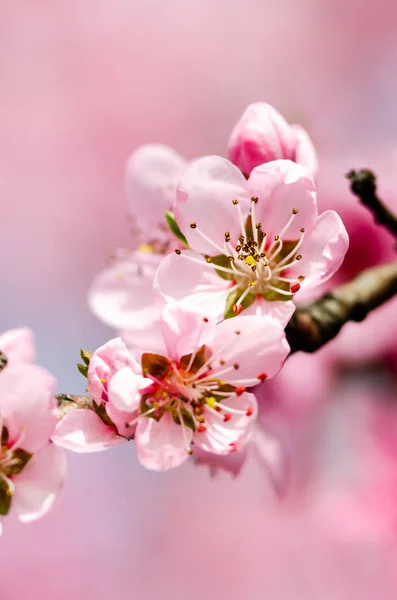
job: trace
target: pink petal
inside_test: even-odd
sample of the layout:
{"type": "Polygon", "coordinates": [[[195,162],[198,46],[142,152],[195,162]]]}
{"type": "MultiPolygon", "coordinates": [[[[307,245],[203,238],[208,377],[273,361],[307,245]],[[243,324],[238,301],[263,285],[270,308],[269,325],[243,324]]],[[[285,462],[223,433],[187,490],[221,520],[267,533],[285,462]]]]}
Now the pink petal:
{"type": "Polygon", "coordinates": [[[166,350],[164,342],[161,334],[160,317],[160,313],[158,319],[154,319],[150,325],[143,330],[126,329],[121,331],[121,338],[130,350],[133,356],[139,360],[142,352],[153,352],[161,354],[164,354],[166,350]]]}
{"type": "Polygon", "coordinates": [[[249,445],[260,465],[265,469],[269,476],[273,486],[278,495],[281,496],[285,494],[290,474],[290,459],[279,438],[267,431],[264,431],[261,426],[256,426],[250,438],[249,445]]]}
{"type": "Polygon", "coordinates": [[[134,412],[128,411],[123,411],[116,408],[112,402],[107,402],[105,405],[106,412],[109,417],[115,425],[117,430],[118,434],[124,438],[128,439],[132,437],[135,432],[136,426],[136,420],[139,415],[138,409],[134,412]]]}
{"type": "Polygon", "coordinates": [[[255,221],[262,223],[262,230],[266,231],[270,241],[275,236],[282,233],[282,240],[298,240],[301,236],[300,228],[304,228],[307,236],[314,227],[317,215],[317,202],[314,182],[310,177],[306,168],[288,160],[279,160],[261,165],[252,171],[248,184],[251,196],[257,196],[259,200],[255,206],[255,221]],[[298,213],[294,216],[287,230],[284,229],[292,216],[293,209],[298,209],[298,213]]]}
{"type": "Polygon", "coordinates": [[[175,359],[192,352],[206,342],[209,335],[212,337],[212,331],[215,323],[211,318],[206,323],[203,319],[203,313],[198,309],[189,308],[187,302],[169,303],[163,311],[161,328],[167,351],[168,356],[175,359]]]}
{"type": "Polygon", "coordinates": [[[256,166],[279,159],[294,159],[296,142],[294,132],[281,114],[270,105],[263,102],[257,102],[248,106],[232,132],[228,144],[228,157],[231,162],[236,165],[248,176],[256,166]]]}
{"type": "Polygon", "coordinates": [[[257,403],[256,398],[253,394],[245,392],[239,396],[232,396],[221,403],[224,408],[221,412],[210,411],[208,407],[204,408],[204,412],[206,431],[196,431],[194,437],[194,443],[205,451],[223,455],[240,449],[247,440],[254,426],[257,412],[257,403]],[[231,413],[231,418],[225,422],[223,415],[227,413],[228,408],[235,409],[241,411],[241,415],[231,413]],[[245,415],[248,408],[252,409],[250,416],[245,415]]]}
{"type": "Polygon", "coordinates": [[[51,436],[57,421],[57,403],[54,395],[56,380],[44,369],[35,365],[12,365],[6,368],[0,375],[0,413],[3,424],[8,428],[10,444],[16,443],[20,438],[20,447],[29,452],[36,452],[45,446],[51,436]]]}
{"type": "Polygon", "coordinates": [[[183,434],[182,426],[175,423],[170,415],[167,411],[159,421],[143,416],[139,419],[135,436],[135,442],[138,459],[143,466],[151,470],[167,470],[179,466],[188,458],[187,447],[192,442],[193,433],[190,428],[184,426],[185,438],[183,434]]]}
{"type": "Polygon", "coordinates": [[[184,172],[180,183],[174,208],[175,217],[191,248],[199,252],[208,254],[212,256],[220,254],[224,244],[225,232],[229,231],[233,242],[236,241],[240,231],[238,208],[231,203],[234,198],[239,200],[241,209],[246,215],[249,209],[247,186],[244,177],[239,169],[223,158],[216,156],[209,156],[193,162],[184,172]],[[216,246],[208,242],[200,235],[199,230],[213,242],[216,246]],[[190,228],[190,223],[196,223],[197,229],[190,228]]]}
{"type": "Polygon", "coordinates": [[[26,523],[39,519],[52,509],[58,499],[63,487],[67,471],[66,457],[64,451],[53,444],[50,443],[33,456],[21,473],[13,478],[15,485],[15,492],[12,499],[12,507],[17,513],[20,520],[26,523]]]}
{"type": "Polygon", "coordinates": [[[173,253],[164,258],[157,271],[154,282],[154,288],[168,299],[179,300],[192,296],[191,302],[196,306],[201,306],[202,314],[208,316],[223,316],[225,308],[226,299],[231,289],[231,282],[220,277],[206,262],[201,256],[191,251],[187,250],[180,255],[173,253]],[[200,263],[191,261],[190,257],[200,261],[200,263]]]}
{"type": "Polygon", "coordinates": [[[269,317],[246,316],[242,315],[225,321],[216,326],[212,350],[218,352],[212,366],[214,376],[218,373],[220,378],[233,385],[253,385],[262,379],[274,376],[281,368],[289,352],[289,348],[282,325],[277,321],[269,317]],[[220,360],[224,361],[224,364],[220,365],[220,360]],[[243,380],[248,380],[244,384],[243,380]]]}
{"type": "Polygon", "coordinates": [[[159,318],[164,302],[162,298],[157,296],[153,290],[153,278],[162,256],[157,254],[145,253],[135,253],[131,260],[117,262],[97,275],[92,284],[88,296],[88,304],[93,313],[104,323],[117,329],[127,328],[141,330],[150,325],[153,319],[159,318]]]}
{"type": "Polygon", "coordinates": [[[314,228],[310,235],[305,239],[299,251],[303,258],[298,265],[287,271],[289,276],[300,275],[305,276],[305,280],[301,283],[301,288],[306,290],[325,282],[338,270],[342,263],[348,248],[349,242],[348,234],[340,217],[335,211],[330,210],[323,213],[318,217],[314,228]]]}
{"type": "Polygon", "coordinates": [[[186,161],[171,148],[161,144],[150,144],[139,147],[129,158],[126,167],[126,184],[130,213],[141,226],[152,227],[164,222],[164,213],[172,209],[175,198],[176,190],[182,171],[186,165],[186,161]]]}
{"type": "Polygon", "coordinates": [[[132,368],[135,372],[139,372],[139,366],[124,343],[120,338],[114,338],[98,349],[94,352],[91,358],[88,369],[88,386],[97,404],[107,400],[107,386],[111,377],[119,370],[127,366],[132,368]]]}
{"type": "Polygon", "coordinates": [[[298,124],[290,126],[295,135],[296,139],[295,158],[295,162],[304,166],[305,166],[313,177],[315,176],[318,170],[318,160],[316,151],[313,143],[306,130],[298,124]]]}
{"type": "Polygon", "coordinates": [[[223,473],[229,473],[231,476],[236,477],[240,474],[244,466],[248,456],[249,443],[241,448],[238,452],[233,452],[229,454],[225,455],[214,454],[201,449],[199,446],[195,445],[193,457],[195,465],[208,468],[209,472],[211,476],[217,476],[223,473]]]}
{"type": "Polygon", "coordinates": [[[118,410],[126,412],[132,412],[138,410],[140,403],[140,395],[139,390],[146,385],[152,384],[153,382],[144,378],[137,374],[129,367],[125,367],[117,371],[111,378],[108,387],[108,396],[109,402],[113,404],[118,410]]]}
{"type": "Polygon", "coordinates": [[[266,316],[271,317],[280,323],[284,327],[286,326],[290,319],[296,308],[294,303],[291,301],[266,301],[261,296],[257,296],[253,304],[248,307],[249,308],[244,309],[243,316],[253,315],[260,316],[266,316]]]}
{"type": "Polygon", "coordinates": [[[116,444],[120,444],[125,440],[119,436],[113,427],[106,425],[94,411],[87,409],[77,409],[69,412],[58,422],[51,440],[57,445],[77,453],[90,453],[105,450],[116,444]]]}
{"type": "Polygon", "coordinates": [[[35,360],[35,355],[34,336],[32,331],[28,328],[18,328],[9,330],[0,335],[0,351],[6,354],[8,360],[8,364],[14,364],[33,363],[35,360]]]}

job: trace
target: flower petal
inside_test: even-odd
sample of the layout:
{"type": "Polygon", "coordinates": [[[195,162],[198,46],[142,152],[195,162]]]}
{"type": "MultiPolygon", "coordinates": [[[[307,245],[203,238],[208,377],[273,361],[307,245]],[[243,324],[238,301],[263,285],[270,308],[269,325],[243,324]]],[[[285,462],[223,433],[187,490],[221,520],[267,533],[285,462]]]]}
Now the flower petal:
{"type": "Polygon", "coordinates": [[[171,254],[164,258],[157,271],[154,282],[154,288],[168,299],[181,300],[191,297],[191,303],[201,308],[203,316],[223,316],[227,296],[232,285],[230,281],[223,279],[215,273],[214,269],[208,265],[204,259],[201,262],[201,257],[192,251],[186,250],[181,255],[171,254]],[[200,263],[195,262],[198,259],[200,263]]]}
{"type": "Polygon", "coordinates": [[[40,518],[52,509],[62,490],[66,475],[67,466],[65,453],[62,449],[50,443],[31,458],[20,474],[14,477],[15,491],[12,500],[12,506],[17,513],[20,520],[25,523],[33,521],[40,518]]]}
{"type": "Polygon", "coordinates": [[[179,466],[188,458],[187,447],[192,442],[193,433],[191,429],[184,426],[185,437],[183,434],[182,426],[175,423],[170,415],[167,411],[159,421],[143,416],[139,419],[135,436],[135,442],[138,459],[143,466],[151,470],[167,470],[179,466]]]}
{"type": "Polygon", "coordinates": [[[272,377],[280,370],[290,350],[282,325],[276,320],[266,316],[260,317],[243,315],[224,321],[216,326],[212,350],[217,352],[216,359],[212,367],[212,374],[233,385],[253,385],[263,379],[272,377]]]}
{"type": "Polygon", "coordinates": [[[243,316],[253,315],[260,316],[266,316],[271,317],[280,323],[284,327],[286,326],[290,319],[296,308],[294,303],[291,301],[267,301],[258,295],[253,304],[243,310],[243,316]]]}
{"type": "Polygon", "coordinates": [[[85,409],[76,409],[69,412],[58,422],[51,440],[57,445],[77,453],[90,453],[105,450],[114,445],[122,443],[124,439],[118,435],[114,428],[107,425],[100,418],[93,410],[85,409]]]}
{"type": "Polygon", "coordinates": [[[232,396],[220,404],[225,408],[220,412],[212,411],[205,405],[204,412],[206,431],[196,431],[194,438],[195,444],[207,452],[211,452],[217,454],[228,454],[232,452],[240,450],[248,439],[254,425],[257,412],[257,403],[255,395],[250,393],[245,392],[239,396],[232,396]],[[225,421],[223,416],[228,412],[228,409],[240,410],[242,414],[228,413],[232,416],[229,420],[225,421]],[[246,416],[246,410],[250,407],[250,416],[246,416]]]}
{"type": "Polygon", "coordinates": [[[282,239],[291,241],[299,239],[302,235],[299,229],[304,228],[307,236],[314,227],[317,215],[317,203],[315,185],[306,168],[289,160],[278,160],[259,166],[253,170],[248,183],[251,196],[258,196],[258,201],[255,207],[256,221],[262,223],[262,230],[266,232],[270,239],[282,233],[282,239]],[[294,209],[298,209],[298,213],[292,218],[294,209]],[[285,227],[291,218],[291,221],[287,229],[285,227]]]}
{"type": "Polygon", "coordinates": [[[301,284],[301,288],[306,290],[325,282],[338,270],[342,263],[348,248],[349,242],[348,234],[342,221],[338,214],[334,211],[328,210],[318,217],[314,228],[310,235],[304,241],[299,251],[302,256],[300,263],[287,271],[288,276],[297,276],[301,275],[306,278],[301,284]]]}
{"type": "Polygon", "coordinates": [[[318,172],[318,160],[316,151],[313,143],[306,130],[298,124],[295,124],[290,126],[294,133],[296,138],[295,159],[296,162],[306,167],[313,177],[318,172]]]}
{"type": "Polygon", "coordinates": [[[28,452],[33,453],[43,448],[50,438],[57,421],[57,404],[54,396],[56,381],[46,370],[35,365],[25,364],[23,365],[12,365],[6,368],[0,375],[0,413],[3,424],[8,428],[10,444],[16,443],[20,438],[22,448],[28,452]]]}
{"type": "Polygon", "coordinates": [[[212,256],[220,254],[225,243],[225,232],[229,231],[233,242],[237,239],[241,232],[239,219],[238,208],[231,201],[238,198],[243,214],[247,214],[249,209],[247,185],[244,177],[239,169],[227,160],[218,156],[208,156],[193,162],[183,173],[177,193],[177,197],[174,208],[175,217],[191,248],[199,252],[208,254],[212,256]],[[200,231],[214,243],[212,244],[201,235],[200,231]],[[193,230],[190,226],[191,223],[196,223],[197,227],[193,230]]]}
{"type": "Polygon", "coordinates": [[[148,380],[133,372],[133,370],[129,367],[124,367],[116,372],[111,378],[108,387],[108,396],[109,402],[113,404],[118,410],[126,412],[132,412],[138,410],[140,403],[140,397],[139,390],[146,385],[153,384],[152,380],[148,380]]]}
{"type": "Polygon", "coordinates": [[[153,319],[159,318],[164,302],[162,298],[157,296],[153,290],[153,278],[162,256],[157,254],[136,252],[130,260],[118,262],[99,273],[94,280],[88,294],[88,305],[97,318],[106,324],[117,329],[127,328],[141,330],[150,324],[153,319]]]}
{"type": "Polygon", "coordinates": [[[13,364],[33,363],[35,360],[34,336],[32,331],[28,328],[18,328],[9,330],[0,335],[0,351],[6,354],[8,361],[8,365],[13,364]]]}
{"type": "Polygon", "coordinates": [[[137,221],[139,225],[146,227],[152,227],[164,222],[164,215],[166,211],[171,210],[175,199],[176,190],[182,171],[186,165],[186,161],[171,148],[160,144],[148,144],[138,148],[128,159],[126,167],[126,184],[130,213],[137,221]]]}
{"type": "Polygon", "coordinates": [[[285,493],[290,475],[290,458],[287,453],[279,438],[269,432],[264,430],[262,426],[257,425],[254,430],[250,439],[249,445],[260,465],[265,469],[269,476],[275,490],[280,497],[285,493]]]}

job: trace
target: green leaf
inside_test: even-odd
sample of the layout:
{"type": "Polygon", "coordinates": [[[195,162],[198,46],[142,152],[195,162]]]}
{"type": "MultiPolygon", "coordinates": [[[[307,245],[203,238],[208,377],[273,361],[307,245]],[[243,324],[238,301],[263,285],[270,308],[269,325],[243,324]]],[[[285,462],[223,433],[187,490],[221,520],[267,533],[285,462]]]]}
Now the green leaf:
{"type": "MultiPolygon", "coordinates": [[[[207,349],[205,345],[202,345],[200,349],[197,351],[192,364],[189,370],[189,373],[195,373],[203,366],[206,361],[206,351],[207,349]]],[[[192,356],[192,354],[188,354],[181,357],[180,365],[183,370],[186,370],[188,366],[192,356]]]]}
{"type": "Polygon", "coordinates": [[[33,455],[20,448],[18,448],[12,452],[14,461],[12,465],[7,467],[3,467],[3,471],[5,475],[9,476],[10,475],[16,475],[20,473],[26,465],[33,455]]]}
{"type": "Polygon", "coordinates": [[[152,375],[157,379],[161,380],[165,378],[171,370],[171,366],[170,362],[168,358],[162,355],[151,353],[143,353],[141,359],[142,371],[145,376],[148,373],[152,375]]]}
{"type": "Polygon", "coordinates": [[[12,495],[10,488],[4,479],[0,478],[0,515],[6,516],[10,510],[12,495]]]}
{"type": "Polygon", "coordinates": [[[89,352],[88,350],[82,349],[81,348],[80,353],[81,359],[83,360],[84,364],[88,366],[92,357],[93,353],[89,352]]]}
{"type": "Polygon", "coordinates": [[[79,371],[83,376],[87,378],[88,374],[88,366],[84,365],[79,363],[78,365],[77,363],[77,367],[79,371]]]}
{"type": "MultiPolygon", "coordinates": [[[[213,257],[211,257],[211,264],[217,265],[226,268],[230,269],[230,263],[226,255],[221,254],[213,257]]],[[[224,271],[215,269],[215,272],[222,278],[228,280],[233,280],[234,278],[234,274],[232,273],[228,273],[224,271]]]]}
{"type": "Polygon", "coordinates": [[[106,410],[106,408],[104,404],[100,404],[99,407],[94,401],[92,404],[92,409],[101,419],[105,424],[111,426],[115,426],[113,422],[109,416],[106,410]]]}
{"type": "Polygon", "coordinates": [[[165,213],[165,217],[168,225],[170,229],[176,238],[187,247],[188,247],[188,243],[185,236],[184,235],[180,229],[172,212],[168,211],[165,213]]]}
{"type": "MultiPolygon", "coordinates": [[[[239,287],[235,287],[229,294],[226,300],[225,312],[224,315],[225,319],[234,317],[237,315],[233,311],[233,306],[238,300],[242,294],[244,290],[239,287]]],[[[244,299],[242,303],[243,309],[247,308],[252,305],[255,299],[256,295],[255,293],[248,293],[244,299]]]]}

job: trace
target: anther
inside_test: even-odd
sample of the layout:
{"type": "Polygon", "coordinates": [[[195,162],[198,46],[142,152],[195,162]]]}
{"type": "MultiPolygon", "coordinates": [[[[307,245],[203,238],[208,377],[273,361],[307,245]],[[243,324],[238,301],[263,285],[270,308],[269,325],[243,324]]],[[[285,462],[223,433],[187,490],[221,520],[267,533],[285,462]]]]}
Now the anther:
{"type": "Polygon", "coordinates": [[[278,241],[279,240],[279,236],[277,234],[274,238],[275,241],[278,241]]]}
{"type": "Polygon", "coordinates": [[[261,227],[261,223],[259,222],[257,223],[256,224],[256,228],[258,231],[261,227]]]}
{"type": "Polygon", "coordinates": [[[229,421],[232,417],[232,414],[230,413],[224,413],[223,417],[223,421],[225,422],[229,421]]]}
{"type": "Polygon", "coordinates": [[[238,204],[238,201],[239,200],[236,199],[232,200],[232,202],[235,206],[236,205],[238,204]]]}
{"type": "Polygon", "coordinates": [[[222,367],[225,363],[225,360],[221,359],[219,362],[222,367]]]}
{"type": "Polygon", "coordinates": [[[240,335],[241,331],[240,330],[236,330],[235,333],[236,335],[240,335]]]}
{"type": "Polygon", "coordinates": [[[266,373],[262,372],[263,373],[258,374],[257,377],[260,381],[264,381],[267,377],[266,373]]]}
{"type": "Polygon", "coordinates": [[[212,261],[212,260],[210,256],[206,255],[205,258],[206,261],[209,265],[212,261]]]}
{"type": "Polygon", "coordinates": [[[198,226],[197,225],[195,222],[191,222],[190,225],[191,228],[194,229],[198,226]]]}
{"type": "Polygon", "coordinates": [[[253,413],[253,408],[252,406],[248,406],[246,410],[246,416],[250,417],[253,413]]]}
{"type": "Polygon", "coordinates": [[[239,252],[241,249],[241,245],[237,245],[236,247],[236,251],[239,252]]]}
{"type": "Polygon", "coordinates": [[[253,203],[257,203],[258,201],[258,197],[254,196],[252,198],[251,196],[251,200],[253,203]]]}
{"type": "Polygon", "coordinates": [[[239,314],[241,313],[243,309],[242,305],[233,304],[233,305],[232,309],[234,313],[238,315],[239,314]]]}
{"type": "Polygon", "coordinates": [[[300,281],[304,281],[305,277],[306,276],[301,275],[299,276],[298,277],[299,282],[300,281]]]}
{"type": "Polygon", "coordinates": [[[304,233],[305,231],[306,230],[302,227],[300,230],[301,233],[304,233]]]}
{"type": "Polygon", "coordinates": [[[178,255],[181,255],[181,250],[179,249],[175,249],[175,253],[178,255]]]}
{"type": "Polygon", "coordinates": [[[199,433],[204,432],[207,430],[206,426],[202,424],[200,424],[197,428],[197,430],[199,433]]]}
{"type": "Polygon", "coordinates": [[[228,256],[227,258],[229,261],[230,262],[234,262],[234,257],[232,256],[228,256]]]}
{"type": "Polygon", "coordinates": [[[234,369],[237,370],[239,369],[239,365],[238,363],[234,363],[233,366],[234,369]]]}
{"type": "Polygon", "coordinates": [[[297,208],[293,208],[292,210],[292,214],[294,214],[294,215],[298,213],[299,212],[297,208]]]}
{"type": "Polygon", "coordinates": [[[206,323],[208,323],[208,321],[209,321],[207,317],[203,317],[203,321],[206,323]]]}
{"type": "Polygon", "coordinates": [[[296,260],[298,260],[298,261],[302,259],[302,255],[298,254],[300,255],[296,256],[296,260]]]}
{"type": "Polygon", "coordinates": [[[235,388],[235,392],[237,396],[241,396],[246,390],[246,387],[244,386],[240,386],[235,388]]]}
{"type": "Polygon", "coordinates": [[[255,266],[254,264],[251,268],[252,271],[255,272],[257,268],[256,264],[255,266]]]}
{"type": "Polygon", "coordinates": [[[300,284],[298,283],[294,284],[293,284],[290,289],[293,294],[297,293],[300,289],[300,284]]]}
{"type": "Polygon", "coordinates": [[[230,233],[228,230],[226,233],[225,231],[225,241],[228,242],[229,242],[231,238],[230,233]]]}
{"type": "Polygon", "coordinates": [[[193,453],[193,452],[192,448],[189,447],[187,448],[186,449],[187,454],[191,456],[193,453]]]}

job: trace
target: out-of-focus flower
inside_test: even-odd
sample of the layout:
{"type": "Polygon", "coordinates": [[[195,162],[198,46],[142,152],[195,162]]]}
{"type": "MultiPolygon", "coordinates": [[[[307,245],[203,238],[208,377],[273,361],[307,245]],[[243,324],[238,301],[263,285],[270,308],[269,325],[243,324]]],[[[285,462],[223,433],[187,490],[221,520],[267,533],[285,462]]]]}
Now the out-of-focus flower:
{"type": "Polygon", "coordinates": [[[154,349],[153,344],[160,321],[161,312],[165,304],[164,299],[153,290],[153,280],[156,269],[161,260],[169,251],[171,242],[173,248],[182,247],[171,228],[173,222],[171,214],[166,220],[166,213],[172,209],[179,179],[187,162],[172,149],[161,144],[150,144],[139,147],[128,159],[126,169],[126,184],[130,215],[136,230],[138,247],[134,252],[123,251],[121,256],[109,267],[100,272],[95,278],[88,294],[88,304],[93,313],[103,322],[119,331],[129,346],[142,347],[148,344],[154,349]]]}
{"type": "Polygon", "coordinates": [[[6,355],[8,364],[17,364],[30,363],[34,362],[35,358],[34,336],[32,331],[28,328],[16,328],[0,334],[0,352],[6,355]]]}
{"type": "Polygon", "coordinates": [[[240,170],[225,159],[213,155],[196,161],[184,173],[178,190],[174,210],[177,221],[191,248],[169,255],[162,261],[156,274],[155,287],[167,298],[178,300],[187,297],[193,303],[201,305],[204,311],[220,318],[233,316],[245,309],[246,313],[259,315],[270,314],[286,324],[295,308],[292,298],[300,289],[309,289],[321,284],[334,274],[342,262],[348,246],[348,236],[339,215],[331,209],[318,216],[315,185],[305,168],[288,160],[279,160],[256,167],[247,182],[240,170]]]}
{"type": "Polygon", "coordinates": [[[217,325],[199,312],[188,310],[181,304],[171,304],[163,310],[162,331],[166,354],[142,353],[140,368],[120,340],[113,340],[95,352],[88,366],[88,383],[94,399],[90,410],[78,409],[65,415],[57,427],[56,438],[58,443],[77,451],[84,451],[84,445],[94,451],[111,445],[109,429],[112,425],[106,425],[104,417],[95,407],[104,407],[107,416],[117,427],[117,432],[113,428],[113,439],[134,437],[139,461],[149,469],[164,470],[180,465],[193,453],[192,444],[208,452],[223,455],[239,450],[247,440],[254,424],[257,412],[256,397],[245,389],[276,374],[281,367],[289,350],[282,327],[278,322],[268,317],[260,318],[253,316],[242,317],[237,324],[229,320],[217,325]],[[95,444],[86,436],[83,444],[75,442],[84,434],[86,414],[93,414],[97,418],[95,444]],[[104,437],[102,448],[98,444],[102,430],[104,437]],[[69,424],[71,420],[75,427],[72,435],[69,424]]]}
{"type": "Polygon", "coordinates": [[[54,396],[55,380],[47,371],[35,365],[15,364],[6,367],[0,374],[0,515],[6,516],[12,508],[22,522],[30,522],[43,516],[52,508],[60,493],[64,482],[66,471],[66,464],[64,450],[49,442],[58,418],[56,401],[54,396]]]}
{"type": "Polygon", "coordinates": [[[263,102],[259,102],[249,105],[235,126],[231,134],[228,145],[228,157],[231,162],[240,168],[245,175],[249,176],[252,170],[261,164],[280,159],[288,159],[304,166],[315,176],[317,169],[317,156],[312,142],[307,132],[299,125],[289,125],[278,111],[268,104],[263,102]]]}

